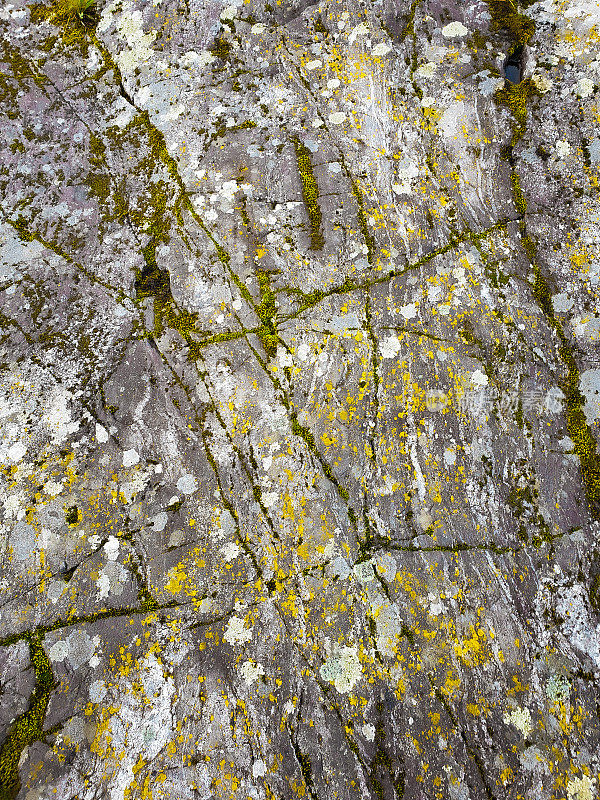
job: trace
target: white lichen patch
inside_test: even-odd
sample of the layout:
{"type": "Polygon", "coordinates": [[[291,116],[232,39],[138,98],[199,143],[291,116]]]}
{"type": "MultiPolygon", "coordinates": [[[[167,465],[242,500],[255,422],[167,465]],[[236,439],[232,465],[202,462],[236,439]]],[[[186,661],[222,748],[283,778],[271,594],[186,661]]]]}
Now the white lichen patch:
{"type": "Polygon", "coordinates": [[[37,535],[34,527],[21,519],[11,530],[9,541],[11,546],[13,559],[18,562],[26,562],[36,551],[36,543],[37,535]]]}
{"type": "Polygon", "coordinates": [[[552,89],[553,85],[552,81],[544,75],[540,75],[539,73],[534,73],[532,77],[532,81],[538,91],[542,94],[546,93],[552,89]]]}
{"type": "Polygon", "coordinates": [[[254,778],[258,778],[262,777],[266,774],[267,770],[267,766],[263,760],[258,760],[253,763],[252,770],[252,774],[254,778]]]}
{"type": "Polygon", "coordinates": [[[592,95],[595,85],[593,81],[586,77],[582,77],[584,78],[579,79],[576,86],[576,94],[579,98],[584,99],[592,95]]]}
{"type": "Polygon", "coordinates": [[[89,689],[89,698],[92,703],[98,703],[102,701],[106,696],[107,692],[106,683],[102,680],[96,680],[91,683],[89,689]]]}
{"type": "Polygon", "coordinates": [[[10,446],[6,452],[6,455],[9,462],[16,463],[20,462],[23,459],[27,452],[27,447],[21,442],[16,442],[10,446]]]}
{"type": "MultiPolygon", "coordinates": [[[[174,679],[164,676],[162,668],[155,656],[150,654],[144,660],[139,671],[135,690],[130,682],[124,682],[119,697],[119,705],[107,718],[107,722],[97,726],[96,734],[92,747],[93,751],[100,754],[110,752],[122,754],[114,763],[114,768],[104,780],[112,800],[122,800],[129,795],[129,788],[135,779],[135,770],[141,759],[152,760],[159,754],[171,739],[173,734],[172,705],[175,693],[174,679]]],[[[95,692],[102,695],[102,687],[96,684],[95,692]]]]}
{"type": "Polygon", "coordinates": [[[391,52],[392,48],[387,44],[382,42],[378,44],[373,48],[371,52],[373,56],[377,57],[381,57],[386,55],[391,52]]]}
{"type": "Polygon", "coordinates": [[[407,321],[413,319],[417,316],[417,303],[413,302],[400,307],[399,310],[400,315],[407,321]]]}
{"type": "Polygon", "coordinates": [[[198,482],[194,475],[188,473],[182,476],[177,482],[177,490],[183,494],[187,495],[191,495],[198,490],[198,482]]]}
{"type": "Polygon", "coordinates": [[[103,549],[107,559],[110,561],[115,561],[118,557],[120,546],[119,540],[114,536],[110,535],[106,543],[104,544],[103,549]]]}
{"type": "Polygon", "coordinates": [[[351,692],[362,676],[362,670],[356,645],[353,647],[342,647],[337,649],[324,663],[320,669],[320,674],[323,679],[334,684],[336,690],[340,693],[346,693],[351,692]]]}
{"type": "Polygon", "coordinates": [[[340,111],[330,113],[328,118],[330,123],[336,125],[340,125],[344,123],[347,117],[346,113],[341,111],[340,111]]]}
{"type": "Polygon", "coordinates": [[[546,694],[550,701],[556,703],[561,702],[565,702],[569,696],[570,692],[570,684],[568,678],[563,675],[552,675],[548,680],[546,684],[546,694]]]}
{"type": "Polygon", "coordinates": [[[60,662],[66,659],[72,669],[77,669],[86,664],[94,667],[99,662],[96,651],[100,644],[100,637],[96,635],[91,638],[86,631],[82,629],[78,629],[71,632],[65,640],[58,640],[48,649],[48,655],[51,661],[56,662],[60,662]]]}
{"type": "Polygon", "coordinates": [[[447,24],[442,30],[442,35],[447,38],[459,37],[463,37],[469,32],[467,28],[459,21],[455,21],[447,24]]]}
{"type": "Polygon", "coordinates": [[[247,686],[249,686],[265,674],[263,665],[258,662],[254,662],[250,660],[246,660],[240,667],[240,672],[247,686]]]}
{"type": "Polygon", "coordinates": [[[71,398],[68,392],[57,387],[52,393],[42,415],[42,419],[50,432],[53,440],[55,444],[59,444],[66,440],[69,435],[77,431],[80,426],[80,422],[72,420],[71,412],[68,406],[69,401],[71,398]]]}
{"type": "Polygon", "coordinates": [[[108,431],[98,422],[95,427],[95,436],[98,443],[101,444],[108,442],[109,436],[108,431]]]}
{"type": "Polygon", "coordinates": [[[353,572],[359,582],[363,585],[372,581],[375,580],[375,576],[374,569],[375,563],[374,559],[369,559],[369,560],[357,563],[353,568],[353,572]]]}
{"type": "Polygon", "coordinates": [[[573,647],[587,655],[593,662],[596,668],[600,670],[600,628],[590,616],[586,600],[586,590],[581,584],[561,587],[557,593],[556,597],[551,600],[548,598],[548,603],[552,603],[557,613],[563,620],[562,631],[573,647]]]}
{"type": "Polygon", "coordinates": [[[140,460],[139,455],[135,449],[124,450],[122,457],[122,461],[123,467],[128,468],[132,467],[138,464],[140,460]]]}
{"type": "Polygon", "coordinates": [[[49,495],[51,497],[55,497],[59,495],[63,490],[63,484],[57,481],[53,480],[48,480],[44,485],[43,489],[45,494],[49,495]]]}
{"type": "Polygon", "coordinates": [[[221,552],[225,561],[230,562],[234,560],[241,553],[241,548],[234,542],[228,542],[221,548],[221,552]]]}
{"type": "Polygon", "coordinates": [[[570,311],[574,304],[573,298],[569,296],[567,292],[560,292],[552,297],[553,308],[555,312],[566,312],[570,311]]]}
{"type": "Polygon", "coordinates": [[[13,229],[9,225],[2,223],[0,227],[0,282],[4,283],[20,279],[23,266],[34,261],[44,253],[44,247],[36,241],[26,242],[20,240],[13,229]]]}
{"type": "Polygon", "coordinates": [[[594,800],[596,795],[595,790],[595,779],[587,775],[583,775],[577,778],[569,778],[567,785],[567,800],[594,800]]]}
{"type": "Polygon", "coordinates": [[[392,336],[387,336],[379,342],[379,352],[382,358],[396,358],[396,357],[402,348],[400,341],[396,335],[392,334],[392,336]]]}
{"type": "Polygon", "coordinates": [[[223,639],[233,646],[243,644],[252,640],[252,630],[245,627],[244,620],[234,614],[228,622],[223,639]]]}
{"type": "Polygon", "coordinates": [[[122,38],[126,41],[128,47],[117,54],[116,59],[121,71],[128,75],[132,74],[142,65],[154,57],[154,51],[151,46],[157,35],[156,31],[144,32],[142,24],[142,14],[139,9],[135,9],[127,2],[123,7],[121,15],[117,24],[117,29],[122,38]]]}
{"type": "Polygon", "coordinates": [[[505,723],[512,725],[520,731],[524,738],[527,738],[533,729],[531,714],[528,708],[517,707],[506,713],[503,718],[505,723]]]}
{"type": "Polygon", "coordinates": [[[103,600],[111,595],[120,596],[126,583],[129,578],[129,573],[121,563],[114,561],[110,561],[103,566],[96,582],[98,600],[103,600]]]}
{"type": "Polygon", "coordinates": [[[478,369],[473,372],[470,379],[471,386],[477,391],[485,387],[489,384],[489,380],[487,375],[478,369]]]}
{"type": "Polygon", "coordinates": [[[367,741],[374,741],[375,735],[375,728],[372,724],[366,723],[362,725],[362,731],[363,735],[367,741]]]}

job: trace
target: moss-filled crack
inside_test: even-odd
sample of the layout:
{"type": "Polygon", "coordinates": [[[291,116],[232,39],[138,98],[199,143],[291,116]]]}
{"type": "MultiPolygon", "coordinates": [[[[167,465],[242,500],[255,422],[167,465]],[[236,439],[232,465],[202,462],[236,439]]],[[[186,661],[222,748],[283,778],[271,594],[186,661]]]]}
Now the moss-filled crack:
{"type": "Polygon", "coordinates": [[[260,303],[256,310],[262,325],[258,330],[257,334],[267,355],[272,358],[276,355],[278,339],[276,324],[277,309],[276,304],[276,297],[270,285],[270,274],[265,270],[257,267],[255,274],[258,282],[260,295],[260,303]]]}
{"type": "Polygon", "coordinates": [[[373,395],[373,417],[369,439],[369,445],[370,451],[368,454],[371,461],[376,462],[376,446],[375,442],[379,412],[379,384],[378,361],[378,345],[377,340],[373,331],[371,314],[370,297],[367,295],[365,306],[366,329],[371,347],[371,370],[374,390],[373,395]]]}
{"type": "Polygon", "coordinates": [[[417,8],[421,0],[413,0],[409,9],[406,22],[402,31],[400,35],[400,40],[404,41],[408,35],[414,35],[414,21],[417,8]]]}
{"type": "Polygon", "coordinates": [[[150,612],[159,608],[159,604],[150,591],[146,577],[143,573],[143,567],[141,563],[137,563],[134,559],[131,559],[129,566],[135,578],[137,585],[137,597],[141,610],[150,612]]]}
{"type": "MultiPolygon", "coordinates": [[[[335,140],[325,123],[323,128],[330,136],[332,143],[337,149],[342,169],[348,180],[357,205],[357,215],[360,229],[366,244],[368,261],[371,266],[375,265],[377,251],[375,240],[369,228],[365,211],[363,196],[359,185],[348,166],[344,153],[340,146],[336,144],[335,140]]],[[[309,84],[300,72],[290,52],[286,45],[285,38],[281,39],[281,44],[286,53],[289,60],[289,64],[293,71],[291,75],[295,76],[297,82],[316,107],[319,105],[309,84]]],[[[311,156],[307,156],[309,165],[311,156]]],[[[310,190],[318,192],[317,188],[310,190]]]]}
{"type": "MultiPolygon", "coordinates": [[[[169,175],[179,190],[179,195],[175,204],[175,214],[179,223],[182,223],[182,211],[189,213],[192,218],[211,242],[220,261],[237,287],[245,301],[257,312],[256,305],[252,296],[243,282],[231,267],[229,254],[211,232],[195,209],[191,200],[183,179],[179,171],[176,159],[169,153],[163,133],[152,123],[149,112],[133,105],[137,112],[137,118],[130,124],[139,124],[145,129],[152,157],[155,163],[161,163],[166,169],[169,175]]],[[[90,31],[88,35],[101,54],[107,68],[113,72],[115,83],[119,86],[123,86],[123,79],[119,68],[108,48],[99,40],[95,32],[90,31]]],[[[144,254],[147,266],[150,271],[155,268],[150,257],[150,250],[144,254]]],[[[160,237],[153,235],[154,243],[160,242],[160,237]]]]}
{"type": "MultiPolygon", "coordinates": [[[[487,5],[492,19],[492,26],[495,31],[507,31],[510,35],[513,41],[513,45],[510,52],[514,52],[517,48],[526,46],[535,32],[535,22],[529,17],[520,13],[518,9],[519,4],[513,0],[486,0],[487,5]]],[[[526,6],[530,5],[533,0],[528,1],[520,5],[526,6]]]]}
{"type": "Polygon", "coordinates": [[[42,646],[42,634],[38,631],[22,636],[28,642],[30,659],[35,677],[35,685],[29,701],[28,709],[13,722],[0,749],[0,797],[4,800],[12,800],[17,797],[21,788],[19,770],[20,759],[25,749],[34,742],[43,738],[44,734],[43,730],[50,694],[55,685],[51,664],[42,646]]]}
{"type": "MultiPolygon", "coordinates": [[[[511,164],[511,184],[514,203],[521,217],[519,224],[521,243],[533,269],[534,276],[532,292],[549,326],[555,333],[559,341],[559,354],[567,369],[567,375],[561,387],[565,395],[567,431],[574,444],[574,450],[579,459],[586,498],[592,515],[595,519],[600,520],[600,460],[597,450],[597,442],[588,424],[583,410],[585,399],[580,389],[580,375],[571,344],[561,321],[555,316],[552,301],[552,293],[538,261],[536,244],[528,233],[526,221],[527,201],[521,186],[515,164],[511,164]]],[[[515,118],[511,147],[520,141],[525,134],[527,121],[527,102],[536,92],[533,82],[529,79],[518,84],[508,84],[494,96],[497,102],[508,106],[515,118]]],[[[516,45],[520,46],[529,41],[534,31],[533,21],[518,14],[512,0],[487,0],[491,12],[498,25],[512,32],[516,39],[516,45]],[[498,9],[507,16],[500,18],[498,9]]]]}
{"type": "MultiPolygon", "coordinates": [[[[175,380],[186,396],[193,412],[197,430],[201,439],[207,460],[213,470],[219,493],[224,506],[233,517],[236,527],[236,537],[242,548],[252,563],[258,575],[262,577],[262,570],[254,553],[250,547],[246,538],[242,535],[239,523],[239,518],[236,510],[226,494],[222,484],[216,460],[207,441],[206,417],[209,407],[205,408],[203,413],[199,414],[195,406],[189,389],[174,369],[163,353],[159,350],[161,359],[175,380]]],[[[221,425],[225,424],[220,419],[221,425]]]]}
{"type": "Polygon", "coordinates": [[[62,249],[57,243],[47,240],[38,232],[29,230],[25,221],[21,216],[16,219],[12,219],[8,217],[3,213],[2,220],[14,229],[22,241],[27,242],[36,241],[45,248],[61,258],[68,264],[80,272],[93,283],[99,285],[108,290],[114,295],[117,302],[121,303],[121,299],[123,294],[122,290],[106,281],[103,280],[80,263],[62,249]]]}
{"type": "Polygon", "coordinates": [[[71,614],[65,618],[61,617],[48,624],[37,626],[33,632],[28,631],[9,635],[0,640],[0,647],[7,646],[23,640],[29,641],[33,635],[44,635],[65,628],[86,624],[91,624],[101,620],[151,613],[157,611],[183,607],[192,603],[182,603],[175,600],[165,603],[157,603],[151,610],[141,606],[122,606],[114,608],[106,608],[83,615],[71,614]]]}
{"type": "MultiPolygon", "coordinates": [[[[284,387],[268,368],[257,352],[248,340],[248,345],[259,363],[278,391],[280,401],[286,410],[291,426],[292,432],[303,440],[309,451],[319,464],[323,473],[334,486],[342,499],[348,504],[349,498],[349,491],[340,484],[335,475],[331,466],[318,449],[314,436],[308,427],[301,424],[284,387]]],[[[349,516],[354,527],[356,527],[356,514],[349,508],[349,516]]]]}
{"type": "Polygon", "coordinates": [[[480,755],[474,748],[469,741],[463,728],[459,723],[458,719],[449,701],[440,687],[436,686],[431,675],[428,675],[429,682],[436,697],[443,706],[455,729],[462,740],[467,753],[475,765],[486,796],[487,800],[495,800],[495,796],[489,783],[487,773],[480,755]]]}
{"type": "Polygon", "coordinates": [[[492,542],[487,542],[475,544],[471,544],[460,542],[453,544],[424,546],[408,544],[408,545],[397,543],[390,539],[384,539],[377,537],[372,540],[369,555],[371,555],[378,550],[393,550],[401,552],[446,552],[455,553],[459,552],[480,551],[492,553],[498,555],[514,554],[524,549],[523,547],[500,546],[492,542]]]}
{"type": "Polygon", "coordinates": [[[310,151],[297,137],[293,137],[292,141],[294,146],[299,176],[301,181],[303,201],[309,218],[310,229],[311,249],[320,251],[324,245],[324,239],[322,231],[322,215],[318,201],[319,193],[318,185],[313,170],[310,151]]]}
{"type": "Polygon", "coordinates": [[[364,202],[361,189],[356,180],[351,173],[346,163],[344,156],[340,150],[340,159],[342,166],[344,172],[351,185],[352,193],[355,199],[357,206],[357,215],[361,232],[367,248],[367,259],[370,266],[374,266],[376,259],[376,252],[377,250],[375,240],[369,228],[364,206],[364,202]]]}
{"type": "Polygon", "coordinates": [[[267,355],[272,359],[276,354],[279,340],[276,323],[277,317],[277,309],[276,296],[271,286],[271,277],[269,272],[258,265],[258,260],[256,256],[257,244],[249,214],[248,214],[246,197],[242,197],[240,212],[250,244],[251,254],[254,264],[254,270],[259,289],[260,301],[258,306],[248,292],[249,303],[259,318],[261,323],[259,327],[251,329],[246,329],[245,333],[256,333],[267,355]]]}
{"type": "Polygon", "coordinates": [[[300,305],[295,311],[281,317],[283,323],[296,318],[306,311],[314,307],[324,300],[335,295],[341,295],[356,291],[365,291],[372,287],[389,281],[420,268],[437,257],[451,251],[464,242],[480,242],[496,230],[503,230],[512,219],[503,219],[478,233],[474,233],[469,230],[458,236],[451,238],[447,243],[401,268],[391,270],[383,275],[358,281],[348,277],[342,283],[325,290],[321,289],[306,293],[296,287],[283,289],[288,295],[300,297],[300,305]]]}
{"type": "Polygon", "coordinates": [[[300,769],[307,794],[314,800],[318,800],[319,797],[314,788],[312,767],[311,760],[307,753],[303,752],[300,747],[296,735],[288,724],[289,737],[297,761],[300,769]]]}
{"type": "Polygon", "coordinates": [[[530,98],[539,93],[532,79],[528,78],[516,84],[505,81],[504,86],[495,93],[494,98],[496,102],[508,108],[515,119],[516,124],[513,128],[511,140],[511,148],[514,148],[523,136],[525,132],[527,123],[527,104],[530,98]]]}
{"type": "Polygon", "coordinates": [[[393,787],[395,800],[400,800],[404,798],[406,786],[406,776],[401,762],[398,769],[394,770],[392,759],[384,747],[384,743],[387,737],[383,721],[384,704],[381,700],[376,703],[377,717],[375,728],[375,742],[376,752],[371,762],[368,775],[369,783],[378,800],[384,800],[387,795],[379,778],[380,771],[385,771],[393,787]]]}

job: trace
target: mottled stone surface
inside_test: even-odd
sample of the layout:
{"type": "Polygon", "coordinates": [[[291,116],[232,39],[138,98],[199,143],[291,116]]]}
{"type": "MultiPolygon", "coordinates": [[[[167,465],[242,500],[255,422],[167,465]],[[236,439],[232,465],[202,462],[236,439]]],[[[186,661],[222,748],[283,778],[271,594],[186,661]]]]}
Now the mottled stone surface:
{"type": "Polygon", "coordinates": [[[600,183],[600,6],[591,0],[536,2],[520,12],[507,0],[322,0],[151,0],[58,0],[37,4],[16,0],[0,8],[0,421],[1,425],[0,796],[3,800],[221,800],[355,799],[390,800],[593,800],[599,794],[600,562],[600,360],[600,183]],[[502,70],[510,53],[521,83],[505,83],[502,70]]]}

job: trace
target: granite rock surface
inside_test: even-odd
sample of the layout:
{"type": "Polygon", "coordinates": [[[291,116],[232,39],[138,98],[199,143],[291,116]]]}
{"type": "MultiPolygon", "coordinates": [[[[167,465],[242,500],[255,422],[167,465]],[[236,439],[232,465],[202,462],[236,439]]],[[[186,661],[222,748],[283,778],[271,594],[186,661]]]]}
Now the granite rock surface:
{"type": "Polygon", "coordinates": [[[510,0],[270,0],[46,0],[4,2],[0,11],[0,682],[0,799],[5,800],[334,800],[593,800],[599,796],[600,564],[600,180],[600,7],[594,0],[541,0],[520,8],[510,0]]]}

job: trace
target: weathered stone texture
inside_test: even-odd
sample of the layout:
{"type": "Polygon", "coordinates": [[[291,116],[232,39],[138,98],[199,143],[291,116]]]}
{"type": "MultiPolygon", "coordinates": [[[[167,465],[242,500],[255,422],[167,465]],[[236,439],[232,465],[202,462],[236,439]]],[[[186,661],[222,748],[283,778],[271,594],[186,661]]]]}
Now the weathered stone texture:
{"type": "Polygon", "coordinates": [[[16,0],[0,8],[0,430],[2,571],[0,587],[0,800],[274,799],[471,800],[591,800],[599,794],[600,562],[600,398],[599,7],[591,2],[536,2],[521,10],[509,0],[370,0],[230,0],[54,0],[34,4],[16,0]],[[519,84],[504,81],[503,65],[510,53],[521,71],[519,84]]]}

